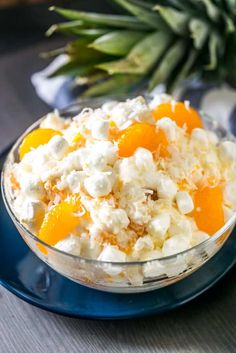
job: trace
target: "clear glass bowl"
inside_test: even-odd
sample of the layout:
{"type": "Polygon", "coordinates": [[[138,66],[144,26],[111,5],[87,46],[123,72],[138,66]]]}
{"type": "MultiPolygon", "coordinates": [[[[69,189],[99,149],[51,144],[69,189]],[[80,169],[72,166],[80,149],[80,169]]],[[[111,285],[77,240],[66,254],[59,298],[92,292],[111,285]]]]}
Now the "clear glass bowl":
{"type": "MultiPolygon", "coordinates": [[[[177,254],[159,259],[137,262],[113,263],[94,260],[72,255],[56,249],[41,241],[22,224],[17,217],[12,206],[12,197],[9,189],[8,176],[9,171],[13,163],[19,160],[18,153],[18,149],[24,136],[39,126],[42,118],[32,125],[17,141],[9,153],[5,162],[2,174],[1,183],[3,198],[9,214],[19,232],[24,240],[35,254],[56,271],[70,279],[83,285],[105,291],[115,292],[119,293],[142,292],[153,290],[166,286],[181,280],[195,271],[217,253],[229,236],[236,222],[236,211],[223,227],[207,240],[192,248],[177,254]]],[[[98,107],[105,102],[104,99],[91,99],[87,100],[82,100],[59,113],[66,118],[77,114],[85,107],[90,107],[94,108],[98,107]]],[[[202,113],[201,115],[206,128],[216,133],[220,139],[226,138],[235,141],[234,137],[215,121],[202,113]]]]}

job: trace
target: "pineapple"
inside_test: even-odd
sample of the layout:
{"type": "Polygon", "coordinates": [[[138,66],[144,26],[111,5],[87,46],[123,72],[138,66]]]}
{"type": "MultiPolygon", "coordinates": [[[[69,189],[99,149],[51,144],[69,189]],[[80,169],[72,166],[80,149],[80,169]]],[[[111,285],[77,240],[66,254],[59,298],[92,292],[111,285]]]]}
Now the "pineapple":
{"type": "Polygon", "coordinates": [[[85,85],[84,96],[117,95],[126,94],[136,87],[151,90],[159,84],[164,83],[168,91],[172,91],[179,83],[193,75],[203,79],[208,79],[220,82],[227,82],[232,85],[236,85],[236,0],[111,0],[127,12],[127,15],[108,15],[64,9],[55,7],[51,8],[69,21],[53,25],[47,32],[48,37],[56,32],[61,32],[73,38],[65,47],[43,54],[48,57],[53,57],[63,53],[68,55],[68,62],[55,71],[51,76],[66,75],[74,77],[74,82],[78,85],[85,85]]]}

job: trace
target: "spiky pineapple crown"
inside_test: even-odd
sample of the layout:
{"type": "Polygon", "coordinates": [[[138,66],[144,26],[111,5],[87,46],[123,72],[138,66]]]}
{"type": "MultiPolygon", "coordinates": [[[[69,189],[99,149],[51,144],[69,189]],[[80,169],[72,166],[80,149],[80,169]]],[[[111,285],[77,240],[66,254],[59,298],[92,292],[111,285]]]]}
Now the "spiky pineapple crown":
{"type": "Polygon", "coordinates": [[[68,57],[68,62],[55,71],[51,76],[62,75],[69,75],[74,77],[77,84],[86,84],[85,96],[94,96],[110,94],[125,94],[137,85],[147,85],[149,90],[161,83],[165,83],[168,90],[172,90],[177,85],[191,75],[196,73],[200,77],[226,82],[235,85],[236,81],[236,0],[156,0],[151,1],[137,0],[111,0],[126,10],[131,15],[108,15],[56,8],[50,8],[71,21],[54,25],[47,31],[48,36],[58,31],[71,36],[75,38],[64,47],[46,54],[52,57],[64,52],[68,57]]]}

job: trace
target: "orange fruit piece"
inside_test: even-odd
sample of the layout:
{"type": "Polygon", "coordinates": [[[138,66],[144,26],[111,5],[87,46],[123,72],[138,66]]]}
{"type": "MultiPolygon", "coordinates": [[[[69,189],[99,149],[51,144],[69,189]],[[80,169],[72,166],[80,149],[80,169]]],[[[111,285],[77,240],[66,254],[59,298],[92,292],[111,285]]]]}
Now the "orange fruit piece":
{"type": "Polygon", "coordinates": [[[39,128],[35,130],[34,130],[27,135],[23,140],[19,148],[19,153],[20,159],[21,161],[24,156],[24,155],[28,153],[32,149],[44,144],[47,144],[53,136],[58,135],[62,135],[61,132],[53,129],[47,128],[39,128]]]}
{"type": "Polygon", "coordinates": [[[197,225],[200,230],[212,235],[224,225],[223,199],[223,194],[222,189],[219,185],[215,187],[204,187],[196,191],[194,195],[194,204],[195,208],[191,215],[193,216],[197,225]]]}
{"type": "Polygon", "coordinates": [[[72,232],[80,222],[81,218],[74,213],[80,210],[80,203],[78,199],[72,197],[70,200],[63,201],[52,208],[45,216],[38,234],[39,239],[52,246],[53,246],[58,242],[62,240],[72,232]]]}
{"type": "Polygon", "coordinates": [[[138,147],[142,147],[149,150],[153,153],[159,151],[160,156],[164,157],[168,156],[167,145],[168,147],[168,142],[164,132],[158,129],[153,125],[145,123],[134,123],[126,129],[120,133],[118,140],[119,156],[122,157],[127,157],[132,156],[138,147]]]}
{"type": "Polygon", "coordinates": [[[156,121],[160,120],[164,117],[168,117],[176,122],[176,123],[179,127],[183,127],[184,124],[186,124],[187,130],[188,133],[192,133],[190,132],[195,128],[202,128],[203,126],[201,119],[199,115],[196,110],[188,106],[182,102],[176,102],[175,104],[171,103],[163,103],[157,106],[152,112],[152,114],[156,121]]]}

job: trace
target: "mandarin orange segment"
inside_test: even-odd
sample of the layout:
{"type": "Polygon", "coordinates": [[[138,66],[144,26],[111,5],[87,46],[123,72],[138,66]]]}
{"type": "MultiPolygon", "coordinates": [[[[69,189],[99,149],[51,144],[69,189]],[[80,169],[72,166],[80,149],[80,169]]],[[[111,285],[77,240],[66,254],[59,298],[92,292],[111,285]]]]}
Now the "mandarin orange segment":
{"type": "Polygon", "coordinates": [[[42,223],[38,236],[41,240],[48,244],[53,246],[58,242],[62,240],[72,232],[80,222],[80,217],[74,213],[79,210],[80,204],[78,200],[74,199],[70,199],[69,201],[63,201],[52,208],[46,215],[42,223]]]}
{"type": "Polygon", "coordinates": [[[182,102],[178,102],[174,103],[163,103],[157,106],[152,112],[152,114],[156,121],[160,120],[164,117],[168,117],[176,122],[176,123],[179,127],[183,127],[186,123],[187,131],[188,133],[192,133],[190,132],[195,128],[202,128],[203,126],[201,119],[199,115],[196,110],[188,106],[182,102]]]}
{"type": "Polygon", "coordinates": [[[44,144],[47,144],[53,136],[58,135],[62,135],[60,131],[55,130],[47,128],[41,128],[34,130],[25,137],[22,142],[19,148],[19,152],[20,160],[22,160],[22,159],[26,153],[30,152],[30,150],[44,144]]]}
{"type": "Polygon", "coordinates": [[[219,185],[215,187],[205,187],[197,190],[194,195],[194,210],[191,215],[193,216],[197,225],[200,230],[212,235],[224,225],[223,199],[223,194],[222,189],[219,185]]]}
{"type": "Polygon", "coordinates": [[[150,124],[142,123],[134,123],[122,132],[118,139],[119,157],[127,157],[132,156],[138,147],[142,147],[147,149],[154,153],[159,151],[159,155],[163,157],[167,157],[168,153],[167,149],[168,143],[167,139],[163,131],[157,130],[155,126],[150,124]]]}

